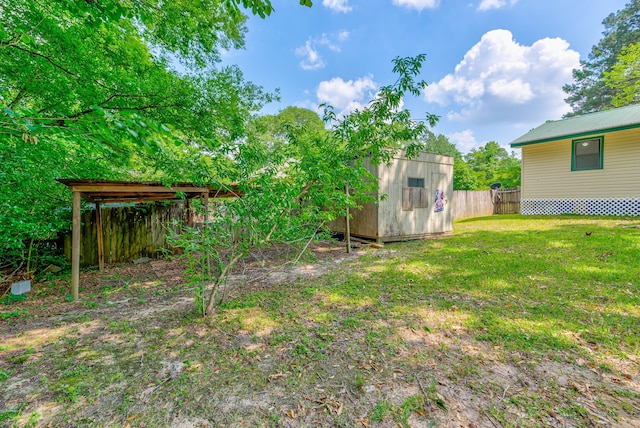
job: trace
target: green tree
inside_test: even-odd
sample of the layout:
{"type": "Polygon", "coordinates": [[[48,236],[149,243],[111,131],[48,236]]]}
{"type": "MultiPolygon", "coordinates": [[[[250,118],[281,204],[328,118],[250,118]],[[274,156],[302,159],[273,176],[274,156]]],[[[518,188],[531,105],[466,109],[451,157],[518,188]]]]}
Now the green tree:
{"type": "Polygon", "coordinates": [[[310,109],[292,106],[289,106],[278,113],[275,117],[277,120],[277,124],[280,129],[285,130],[291,126],[298,127],[304,127],[308,131],[321,133],[325,131],[325,125],[319,115],[310,109]]]}
{"type": "Polygon", "coordinates": [[[455,159],[454,168],[453,186],[454,190],[478,190],[480,186],[476,177],[473,171],[467,162],[466,163],[462,157],[455,159]]]}
{"type": "Polygon", "coordinates": [[[464,159],[462,154],[453,143],[450,142],[446,136],[439,134],[437,135],[430,131],[426,131],[425,135],[421,136],[421,140],[423,144],[423,148],[426,152],[452,156],[454,157],[454,167],[453,186],[454,190],[477,190],[479,186],[478,182],[470,167],[464,159]]]}
{"type": "Polygon", "coordinates": [[[240,148],[244,160],[237,165],[243,169],[243,174],[248,174],[267,165],[272,162],[269,154],[276,154],[282,151],[285,145],[290,144],[291,137],[301,132],[305,134],[315,133],[321,135],[328,133],[324,123],[317,113],[305,108],[291,106],[281,110],[277,115],[264,115],[253,118],[247,126],[245,139],[240,148]]]}
{"type": "MultiPolygon", "coordinates": [[[[246,80],[236,66],[217,68],[221,49],[242,48],[246,31],[243,7],[263,17],[273,12],[270,0],[216,0],[155,2],[108,0],[67,1],[63,0],[0,0],[2,23],[0,30],[0,176],[13,190],[0,195],[0,260],[21,260],[31,240],[49,237],[67,224],[66,212],[61,208],[69,204],[69,191],[53,180],[58,177],[181,180],[223,180],[232,173],[225,171],[229,163],[228,142],[243,136],[248,118],[274,97],[246,80]]],[[[310,7],[310,1],[299,2],[310,7]]]]}
{"type": "Polygon", "coordinates": [[[605,80],[605,73],[610,72],[617,61],[624,48],[634,44],[640,42],[640,0],[631,0],[623,9],[606,17],[603,22],[605,28],[602,39],[592,49],[586,61],[581,61],[580,68],[573,70],[574,83],[565,85],[563,89],[568,95],[566,102],[570,104],[573,110],[569,116],[604,110],[613,106],[613,100],[622,88],[608,86],[605,80]]]}
{"type": "Polygon", "coordinates": [[[209,315],[224,297],[226,278],[235,265],[252,253],[273,245],[299,243],[303,249],[329,221],[344,213],[347,207],[356,207],[358,203],[374,200],[378,183],[365,167],[366,159],[376,164],[392,161],[394,155],[403,149],[410,156],[416,156],[422,147],[418,141],[429,125],[435,124],[437,117],[428,114],[429,123],[412,120],[410,112],[400,109],[403,98],[411,95],[418,96],[425,83],[417,79],[425,55],[420,55],[414,58],[398,58],[394,60],[394,72],[399,76],[395,84],[381,87],[375,98],[364,108],[338,119],[331,106],[325,106],[324,118],[331,126],[328,132],[313,125],[316,120],[304,121],[302,126],[285,126],[286,132],[283,144],[273,145],[239,141],[234,157],[238,173],[237,182],[243,196],[220,203],[203,229],[186,228],[176,243],[185,249],[185,255],[191,268],[189,279],[197,291],[198,310],[209,315]],[[347,185],[350,191],[348,196],[344,189],[347,185]]]}
{"type": "Polygon", "coordinates": [[[436,134],[429,130],[428,130],[421,136],[420,140],[423,145],[423,150],[430,153],[445,155],[454,157],[455,159],[462,157],[461,153],[454,144],[450,142],[446,136],[441,134],[436,134]]]}
{"type": "Polygon", "coordinates": [[[606,86],[612,90],[615,95],[610,102],[616,107],[620,107],[635,104],[640,102],[640,42],[639,42],[623,48],[616,63],[610,71],[604,73],[604,79],[606,86]]]}
{"type": "MultiPolygon", "coordinates": [[[[5,135],[39,137],[63,133],[86,142],[116,145],[124,138],[133,139],[145,146],[158,144],[153,134],[169,130],[156,124],[162,123],[180,131],[178,135],[184,140],[198,140],[213,146],[221,138],[233,138],[242,132],[247,115],[270,99],[259,88],[244,81],[237,67],[214,69],[220,57],[219,49],[242,48],[245,18],[234,1],[166,2],[157,7],[144,2],[94,1],[82,2],[52,1],[0,0],[4,26],[0,34],[0,96],[4,109],[0,121],[0,131],[5,135]],[[173,68],[178,62],[187,72],[181,74],[173,68]]],[[[262,14],[271,11],[270,3],[256,0],[243,2],[262,14]]]]}
{"type": "Polygon", "coordinates": [[[465,156],[465,159],[474,173],[479,184],[480,188],[488,188],[493,182],[500,182],[503,187],[518,187],[520,184],[520,167],[521,163],[514,152],[510,154],[496,142],[490,141],[483,146],[472,150],[465,156]]]}
{"type": "Polygon", "coordinates": [[[518,188],[521,184],[521,161],[513,151],[509,156],[499,161],[495,176],[494,177],[495,182],[499,182],[503,188],[518,188]]]}

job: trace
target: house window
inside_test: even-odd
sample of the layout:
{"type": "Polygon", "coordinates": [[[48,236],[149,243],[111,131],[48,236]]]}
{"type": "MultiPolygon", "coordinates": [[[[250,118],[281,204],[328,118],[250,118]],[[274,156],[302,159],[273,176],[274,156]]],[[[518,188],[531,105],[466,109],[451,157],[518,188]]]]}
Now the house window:
{"type": "Polygon", "coordinates": [[[572,143],[572,170],[574,171],[598,169],[603,169],[603,137],[599,137],[595,138],[580,140],[574,140],[572,143]]]}
{"type": "Polygon", "coordinates": [[[416,208],[428,208],[428,193],[425,187],[425,178],[407,177],[407,187],[403,187],[402,192],[402,211],[412,211],[416,208]]]}

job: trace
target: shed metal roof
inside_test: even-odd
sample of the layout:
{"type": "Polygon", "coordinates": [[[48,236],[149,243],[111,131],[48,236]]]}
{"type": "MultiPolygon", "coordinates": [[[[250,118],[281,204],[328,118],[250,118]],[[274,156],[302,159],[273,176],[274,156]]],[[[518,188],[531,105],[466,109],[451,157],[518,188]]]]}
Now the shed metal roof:
{"type": "Polygon", "coordinates": [[[640,127],[640,104],[608,110],[577,116],[555,121],[549,121],[532,130],[520,137],[510,143],[511,147],[516,147],[547,142],[567,138],[577,138],[598,133],[611,132],[640,127]]]}

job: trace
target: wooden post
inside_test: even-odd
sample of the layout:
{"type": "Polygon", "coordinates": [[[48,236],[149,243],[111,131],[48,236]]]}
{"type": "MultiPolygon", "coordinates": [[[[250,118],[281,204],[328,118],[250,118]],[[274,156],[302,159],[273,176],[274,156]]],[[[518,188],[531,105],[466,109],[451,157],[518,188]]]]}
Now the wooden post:
{"type": "Polygon", "coordinates": [[[96,218],[97,238],[98,262],[100,271],[104,270],[104,253],[103,232],[103,228],[101,210],[101,205],[98,201],[96,204],[96,218]]]}
{"type": "MultiPolygon", "coordinates": [[[[345,226],[345,238],[347,249],[347,253],[350,254],[351,252],[350,228],[350,211],[348,206],[346,207],[345,226]]],[[[345,192],[347,197],[347,201],[349,198],[349,188],[348,183],[345,187],[345,192]]]]}
{"type": "Polygon", "coordinates": [[[192,219],[192,214],[190,201],[188,197],[186,197],[184,201],[186,214],[187,214],[187,226],[191,227],[192,225],[193,220],[192,219]]]}
{"type": "Polygon", "coordinates": [[[77,191],[73,191],[72,222],[72,271],[71,294],[72,300],[77,300],[79,293],[79,280],[80,258],[80,247],[81,239],[80,241],[81,203],[81,194],[77,191]]]}
{"type": "Polygon", "coordinates": [[[205,192],[203,198],[203,216],[204,216],[203,220],[203,224],[207,225],[205,224],[208,222],[209,212],[209,192],[205,192]]]}

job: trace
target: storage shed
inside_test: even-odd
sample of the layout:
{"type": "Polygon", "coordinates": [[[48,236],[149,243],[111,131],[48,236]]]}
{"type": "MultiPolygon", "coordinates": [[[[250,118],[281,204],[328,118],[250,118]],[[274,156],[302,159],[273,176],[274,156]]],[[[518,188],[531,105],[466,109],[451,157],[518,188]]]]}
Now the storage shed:
{"type": "MultiPolygon", "coordinates": [[[[452,222],[452,211],[450,202],[452,198],[453,157],[422,152],[417,158],[407,159],[403,152],[397,156],[390,165],[367,165],[368,170],[379,180],[379,188],[376,202],[363,204],[362,210],[351,210],[350,231],[352,236],[376,240],[378,242],[386,242],[433,237],[451,233],[453,229],[452,222]]],[[[333,224],[334,231],[345,231],[345,220],[341,219],[333,224]]]]}

